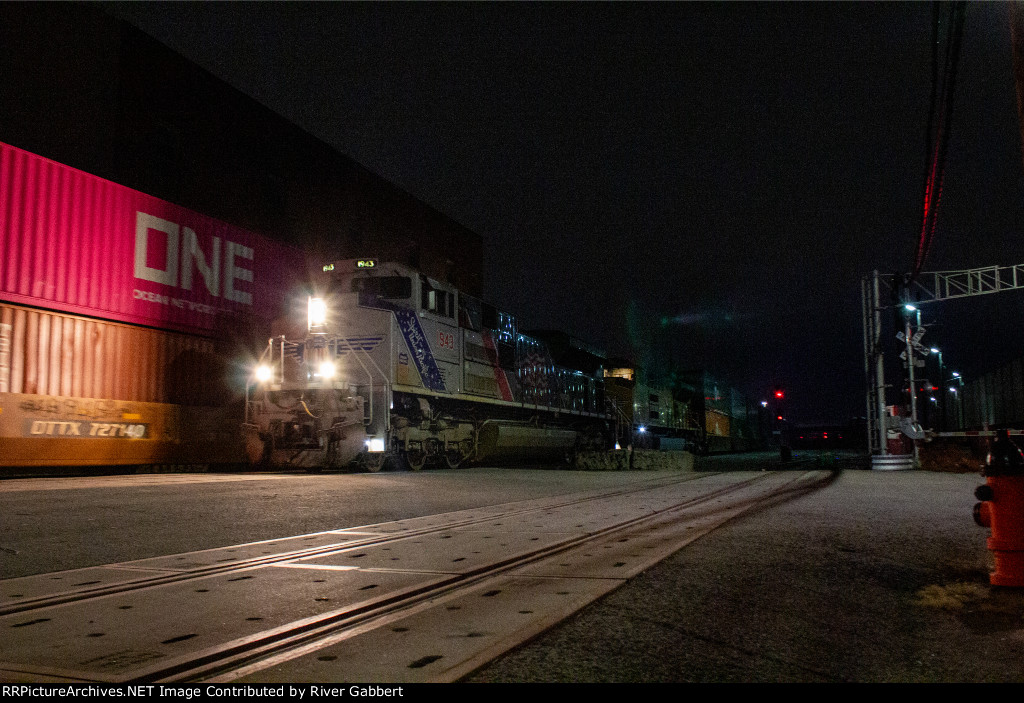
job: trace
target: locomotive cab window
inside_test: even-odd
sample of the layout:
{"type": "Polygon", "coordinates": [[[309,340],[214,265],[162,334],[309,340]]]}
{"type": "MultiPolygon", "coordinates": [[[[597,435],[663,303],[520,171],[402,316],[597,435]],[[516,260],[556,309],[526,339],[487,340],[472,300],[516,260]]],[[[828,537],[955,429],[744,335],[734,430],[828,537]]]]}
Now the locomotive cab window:
{"type": "Polygon", "coordinates": [[[455,297],[453,293],[437,288],[433,287],[425,277],[421,277],[421,308],[426,311],[439,315],[451,318],[455,318],[455,297]]]}
{"type": "Polygon", "coordinates": [[[410,278],[402,276],[376,276],[374,277],[357,277],[352,280],[352,291],[369,296],[375,296],[380,298],[402,300],[410,298],[412,294],[412,282],[410,278]]]}

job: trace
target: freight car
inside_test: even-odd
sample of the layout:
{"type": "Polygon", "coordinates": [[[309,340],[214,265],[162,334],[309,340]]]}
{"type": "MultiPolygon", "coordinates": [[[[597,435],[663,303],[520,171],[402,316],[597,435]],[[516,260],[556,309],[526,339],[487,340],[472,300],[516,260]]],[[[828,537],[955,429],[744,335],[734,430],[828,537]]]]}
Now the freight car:
{"type": "Polygon", "coordinates": [[[766,446],[765,427],[762,407],[752,402],[736,389],[729,386],[705,371],[682,372],[676,386],[681,396],[687,400],[692,414],[702,429],[705,450],[712,453],[737,452],[761,449],[766,446]]]}
{"type": "Polygon", "coordinates": [[[747,451],[764,448],[765,441],[758,411],[740,392],[719,382],[703,371],[686,371],[672,370],[665,381],[651,381],[642,370],[619,362],[606,370],[606,394],[613,399],[625,425],[632,428],[631,444],[635,447],[668,450],[686,450],[700,454],[747,451]]]}
{"type": "Polygon", "coordinates": [[[958,375],[943,383],[943,403],[939,408],[944,413],[940,425],[952,429],[964,430],[1015,429],[1024,427],[1024,359],[1018,358],[967,381],[958,375]]]}
{"type": "Polygon", "coordinates": [[[467,461],[567,457],[582,449],[608,448],[614,443],[615,417],[604,397],[602,355],[563,338],[521,332],[516,318],[408,266],[371,259],[352,259],[326,265],[316,291],[292,317],[279,321],[252,377],[243,432],[250,459],[277,465],[335,469],[354,465],[377,472],[389,461],[417,471],[429,463],[456,468],[467,461]]]}

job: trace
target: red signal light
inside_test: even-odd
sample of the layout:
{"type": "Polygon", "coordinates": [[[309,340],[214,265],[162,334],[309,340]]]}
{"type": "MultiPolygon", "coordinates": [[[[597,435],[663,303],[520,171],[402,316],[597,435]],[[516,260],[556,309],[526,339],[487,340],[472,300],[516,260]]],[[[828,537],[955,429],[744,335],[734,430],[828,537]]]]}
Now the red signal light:
{"type": "Polygon", "coordinates": [[[775,392],[775,397],[780,399],[784,397],[784,393],[781,389],[777,389],[775,392]]]}

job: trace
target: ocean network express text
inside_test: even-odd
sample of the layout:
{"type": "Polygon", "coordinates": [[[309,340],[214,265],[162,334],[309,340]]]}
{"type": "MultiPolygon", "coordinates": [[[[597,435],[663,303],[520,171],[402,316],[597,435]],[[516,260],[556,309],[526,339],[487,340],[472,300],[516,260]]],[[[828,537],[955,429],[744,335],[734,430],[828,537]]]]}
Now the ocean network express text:
{"type": "MultiPolygon", "coordinates": [[[[134,258],[134,277],[173,289],[193,290],[194,272],[198,274],[208,295],[252,306],[252,292],[237,289],[237,282],[253,283],[254,271],[242,265],[241,260],[254,261],[254,252],[252,248],[228,240],[224,240],[222,264],[221,237],[209,236],[208,255],[200,245],[198,235],[191,228],[139,211],[136,214],[136,228],[134,258]],[[150,265],[150,249],[160,264],[150,265]],[[150,232],[156,232],[163,237],[154,237],[154,242],[150,241],[150,232]]],[[[207,314],[216,314],[217,307],[169,295],[135,288],[132,295],[136,299],[207,314]]]]}

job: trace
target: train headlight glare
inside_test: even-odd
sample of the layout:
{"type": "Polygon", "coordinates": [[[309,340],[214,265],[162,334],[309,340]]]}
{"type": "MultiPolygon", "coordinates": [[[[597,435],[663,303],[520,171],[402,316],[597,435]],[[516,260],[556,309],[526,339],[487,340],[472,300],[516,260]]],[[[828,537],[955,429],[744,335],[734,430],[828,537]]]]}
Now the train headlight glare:
{"type": "Polygon", "coordinates": [[[264,364],[259,366],[255,370],[255,377],[258,382],[264,383],[270,380],[272,376],[272,370],[270,366],[264,364]]]}
{"type": "Polygon", "coordinates": [[[376,453],[385,451],[385,443],[383,438],[378,437],[374,437],[366,440],[367,451],[376,453]]]}
{"type": "Polygon", "coordinates": [[[308,305],[308,324],[310,328],[322,326],[326,323],[327,312],[327,308],[325,300],[321,298],[314,298],[310,297],[308,305]]]}
{"type": "Polygon", "coordinates": [[[319,368],[320,376],[326,379],[329,379],[334,377],[336,371],[335,364],[330,361],[326,361],[321,364],[319,368]]]}

